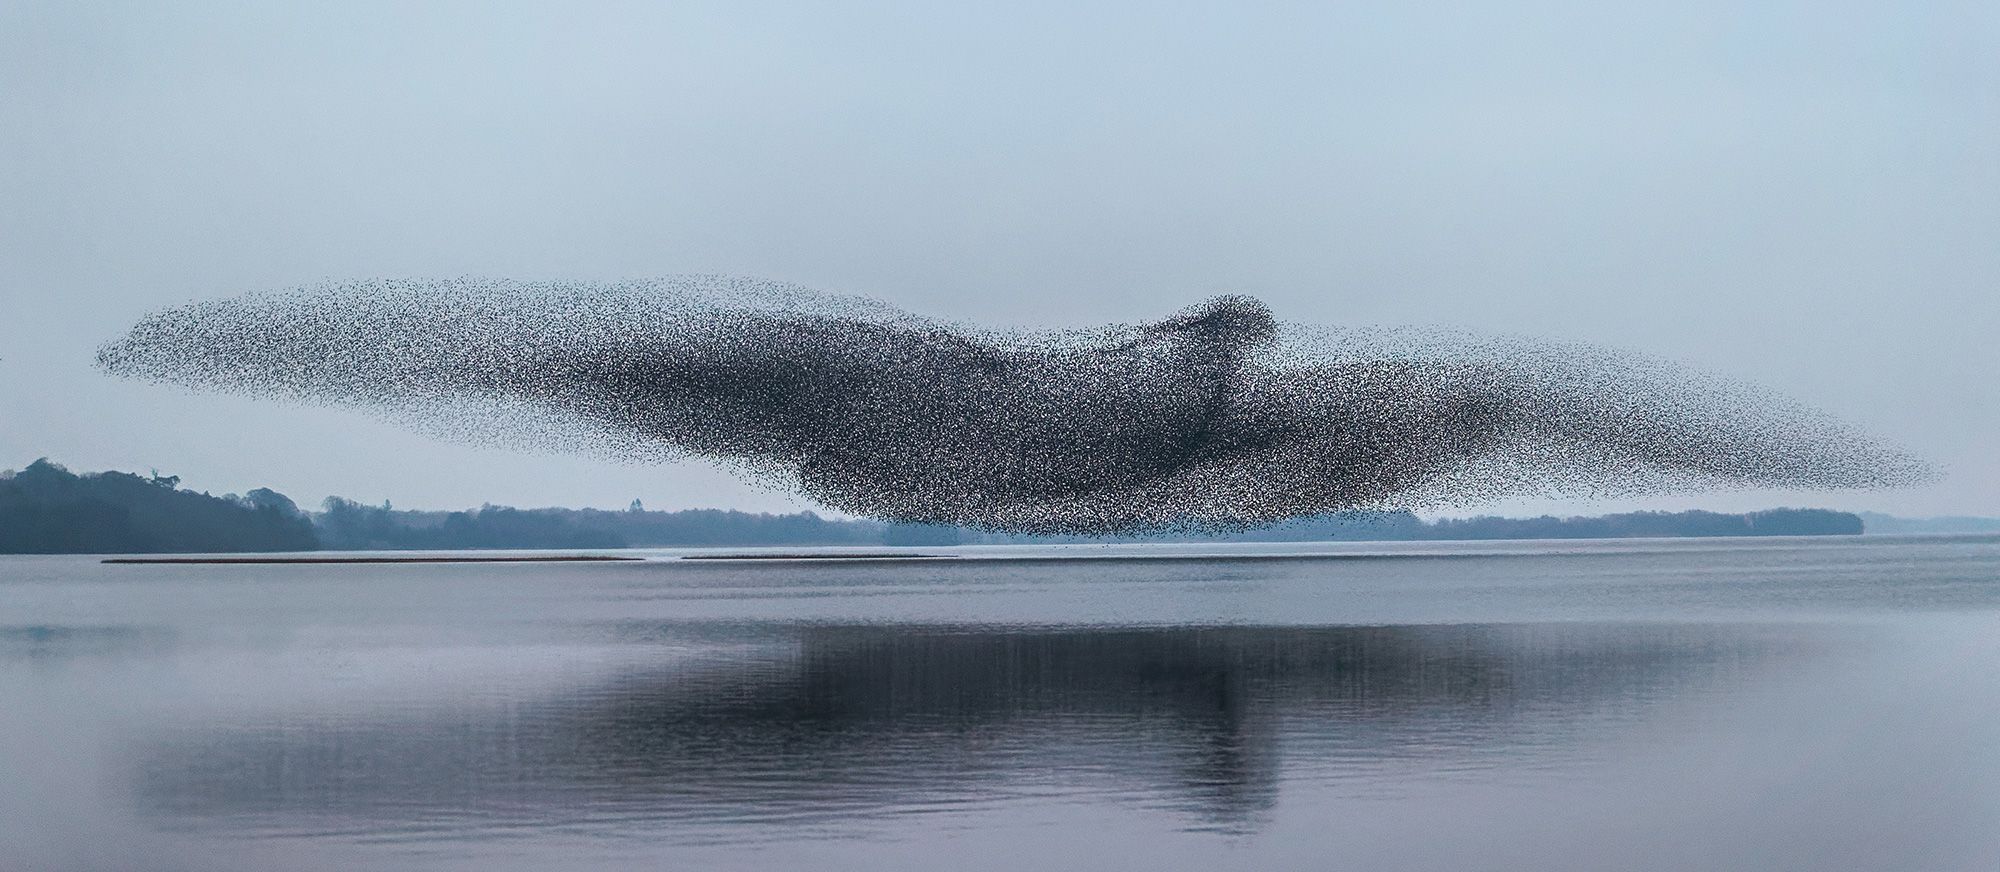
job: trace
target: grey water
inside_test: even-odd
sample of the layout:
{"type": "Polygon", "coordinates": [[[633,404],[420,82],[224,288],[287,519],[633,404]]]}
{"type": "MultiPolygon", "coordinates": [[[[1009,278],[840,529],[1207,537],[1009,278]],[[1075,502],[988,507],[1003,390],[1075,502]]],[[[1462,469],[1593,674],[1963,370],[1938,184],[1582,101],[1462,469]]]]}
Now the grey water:
{"type": "Polygon", "coordinates": [[[943,560],[689,561],[664,551],[627,564],[105,565],[90,557],[0,557],[0,870],[917,869],[1991,870],[2000,867],[2000,536],[1654,541],[943,549],[943,560]]]}

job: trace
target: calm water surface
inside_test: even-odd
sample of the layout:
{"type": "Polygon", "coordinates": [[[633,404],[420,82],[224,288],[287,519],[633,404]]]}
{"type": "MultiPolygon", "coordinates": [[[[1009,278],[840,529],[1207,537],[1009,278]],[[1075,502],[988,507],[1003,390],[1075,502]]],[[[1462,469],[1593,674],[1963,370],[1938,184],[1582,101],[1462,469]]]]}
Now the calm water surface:
{"type": "Polygon", "coordinates": [[[0,558],[0,869],[920,869],[1989,870],[2000,868],[2000,537],[1868,538],[1656,542],[946,549],[956,560],[712,563],[649,552],[647,562],[567,565],[109,566],[80,557],[0,558]]]}

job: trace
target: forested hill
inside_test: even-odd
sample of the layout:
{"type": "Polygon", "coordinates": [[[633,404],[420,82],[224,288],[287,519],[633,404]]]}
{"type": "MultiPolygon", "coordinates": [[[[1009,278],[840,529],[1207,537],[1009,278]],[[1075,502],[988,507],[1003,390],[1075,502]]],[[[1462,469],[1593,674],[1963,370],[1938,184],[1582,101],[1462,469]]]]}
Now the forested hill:
{"type": "Polygon", "coordinates": [[[260,488],[242,496],[217,497],[178,488],[178,478],[113,472],[78,475],[43,459],[18,472],[0,475],[0,553],[131,553],[278,551],[309,550],[319,545],[311,522],[287,497],[260,488]]]}
{"type": "MultiPolygon", "coordinates": [[[[714,510],[646,511],[635,502],[627,511],[489,506],[467,511],[409,511],[329,497],[317,513],[302,512],[290,499],[266,488],[218,497],[181,489],[175,477],[114,472],[78,475],[43,459],[17,473],[0,473],[0,553],[230,552],[308,550],[607,549],[629,547],[686,547],[854,545],[938,545],[1109,541],[1008,536],[953,528],[828,518],[809,512],[777,515],[714,510]]],[[[1305,518],[1263,529],[1212,537],[1177,535],[1128,538],[1121,541],[1343,541],[1859,534],[1864,522],[1854,514],[1817,509],[1777,509],[1746,514],[1641,512],[1591,517],[1425,519],[1403,512],[1305,518]]]]}

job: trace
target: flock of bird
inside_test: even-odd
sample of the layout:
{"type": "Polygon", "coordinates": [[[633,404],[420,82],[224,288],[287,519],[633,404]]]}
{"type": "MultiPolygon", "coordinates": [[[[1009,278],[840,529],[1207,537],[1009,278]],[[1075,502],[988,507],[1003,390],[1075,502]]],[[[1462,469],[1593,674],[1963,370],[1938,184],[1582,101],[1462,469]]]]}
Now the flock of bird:
{"type": "Polygon", "coordinates": [[[918,317],[869,300],[742,278],[679,277],[614,283],[371,280],[200,302],[155,312],[99,350],[99,367],[115,374],[201,389],[360,408],[435,435],[650,461],[701,456],[836,509],[887,520],[1028,533],[1098,534],[1168,529],[1235,530],[1307,515],[1370,510],[1466,507],[1519,496],[1607,497],[1714,488],[1867,488],[1915,483],[1930,476],[1923,463],[1818,412],[1747,385],[1601,347],[1422,328],[1332,328],[1283,323],[1251,297],[1223,296],[1161,319],[1079,331],[994,331],[918,317]]]}

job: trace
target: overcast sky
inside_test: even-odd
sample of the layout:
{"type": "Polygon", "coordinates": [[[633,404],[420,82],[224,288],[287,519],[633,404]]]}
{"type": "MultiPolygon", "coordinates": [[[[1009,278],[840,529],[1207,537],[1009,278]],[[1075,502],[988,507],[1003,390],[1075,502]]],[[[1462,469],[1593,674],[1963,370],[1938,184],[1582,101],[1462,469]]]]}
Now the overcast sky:
{"type": "MultiPolygon", "coordinates": [[[[0,468],[48,456],[79,469],[161,469],[214,493],[269,485],[310,504],[330,493],[418,508],[505,504],[800,507],[700,464],[641,466],[439,443],[351,414],[119,382],[90,369],[93,350],[150,308],[340,278],[460,276],[603,279],[693,272],[743,274],[870,296],[925,315],[995,324],[1059,326],[1151,319],[1218,292],[1252,293],[1288,320],[1344,324],[1441,324],[1598,342],[1666,356],[1779,389],[1902,444],[1946,469],[1938,486],[1874,494],[1699,494],[1648,505],[1741,509],[1793,503],[1931,514],[2000,512],[2000,3],[1810,2],[1331,4],[826,3],[115,4],[0,0],[0,468]]],[[[1501,510],[1603,511],[1629,504],[1509,504],[1501,510]]]]}

